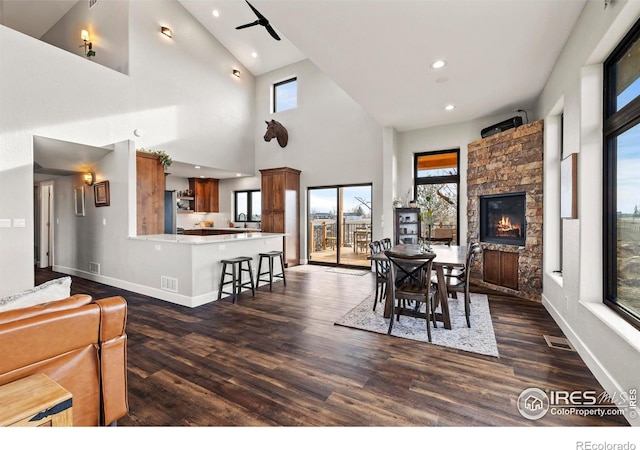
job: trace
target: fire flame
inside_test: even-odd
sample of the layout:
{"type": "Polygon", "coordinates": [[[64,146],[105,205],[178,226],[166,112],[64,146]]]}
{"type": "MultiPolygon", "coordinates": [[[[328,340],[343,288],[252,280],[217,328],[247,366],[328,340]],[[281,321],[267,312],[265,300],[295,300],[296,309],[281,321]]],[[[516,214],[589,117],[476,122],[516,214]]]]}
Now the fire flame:
{"type": "Polygon", "coordinates": [[[517,234],[517,236],[521,236],[521,224],[512,224],[509,217],[503,215],[497,223],[497,227],[498,235],[510,235],[517,234]]]}

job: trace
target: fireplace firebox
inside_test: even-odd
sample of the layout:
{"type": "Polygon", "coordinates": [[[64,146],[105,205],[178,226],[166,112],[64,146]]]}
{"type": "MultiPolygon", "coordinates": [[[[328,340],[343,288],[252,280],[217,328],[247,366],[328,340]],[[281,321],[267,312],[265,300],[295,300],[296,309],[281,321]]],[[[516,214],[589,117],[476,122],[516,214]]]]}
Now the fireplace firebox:
{"type": "Polygon", "coordinates": [[[526,194],[523,192],[503,194],[480,196],[480,242],[499,244],[525,246],[526,230],[525,212],[526,194]]]}

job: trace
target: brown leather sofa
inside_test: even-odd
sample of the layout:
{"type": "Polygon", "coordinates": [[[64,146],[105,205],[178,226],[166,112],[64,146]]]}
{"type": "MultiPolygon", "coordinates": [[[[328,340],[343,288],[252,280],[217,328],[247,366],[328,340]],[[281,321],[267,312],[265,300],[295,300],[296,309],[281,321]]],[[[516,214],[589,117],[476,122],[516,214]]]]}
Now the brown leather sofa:
{"type": "Polygon", "coordinates": [[[127,337],[125,333],[127,310],[127,303],[121,296],[95,300],[88,295],[78,294],[62,300],[0,313],[0,386],[29,375],[40,372],[45,373],[72,394],[73,426],[89,426],[114,425],[117,420],[128,413],[127,376],[127,337]]]}

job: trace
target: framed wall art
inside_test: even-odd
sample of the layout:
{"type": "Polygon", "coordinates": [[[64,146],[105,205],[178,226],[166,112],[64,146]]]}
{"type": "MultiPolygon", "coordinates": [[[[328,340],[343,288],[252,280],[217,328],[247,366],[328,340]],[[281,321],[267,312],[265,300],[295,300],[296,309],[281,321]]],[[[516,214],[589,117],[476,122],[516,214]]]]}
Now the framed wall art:
{"type": "Polygon", "coordinates": [[[109,206],[110,202],[109,181],[102,181],[94,184],[94,203],[96,207],[109,206]]]}

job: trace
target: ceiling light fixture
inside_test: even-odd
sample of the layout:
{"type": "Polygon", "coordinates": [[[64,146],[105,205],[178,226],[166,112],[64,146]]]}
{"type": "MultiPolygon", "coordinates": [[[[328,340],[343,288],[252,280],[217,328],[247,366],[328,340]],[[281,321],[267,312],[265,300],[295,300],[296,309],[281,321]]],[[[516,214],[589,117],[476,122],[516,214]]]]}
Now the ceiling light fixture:
{"type": "Polygon", "coordinates": [[[253,58],[257,58],[257,56],[258,56],[256,52],[255,51],[251,53],[251,55],[253,58]]]}
{"type": "Polygon", "coordinates": [[[436,69],[438,69],[443,68],[446,64],[447,63],[443,60],[436,60],[431,64],[431,68],[436,69]]]}
{"type": "Polygon", "coordinates": [[[444,109],[448,111],[451,111],[455,109],[455,105],[451,104],[447,105],[446,105],[444,109]]]}
{"type": "Polygon", "coordinates": [[[162,26],[161,29],[161,33],[166,36],[170,38],[173,38],[173,34],[171,29],[167,27],[162,26]]]}
{"type": "Polygon", "coordinates": [[[201,167],[197,165],[193,167],[196,169],[200,169],[201,167]]]}
{"type": "Polygon", "coordinates": [[[235,69],[234,69],[232,73],[233,73],[233,75],[239,78],[240,78],[241,74],[239,70],[235,69]]]}
{"type": "Polygon", "coordinates": [[[212,14],[215,17],[219,17],[220,15],[219,11],[218,10],[214,10],[213,9],[212,14]]]}

